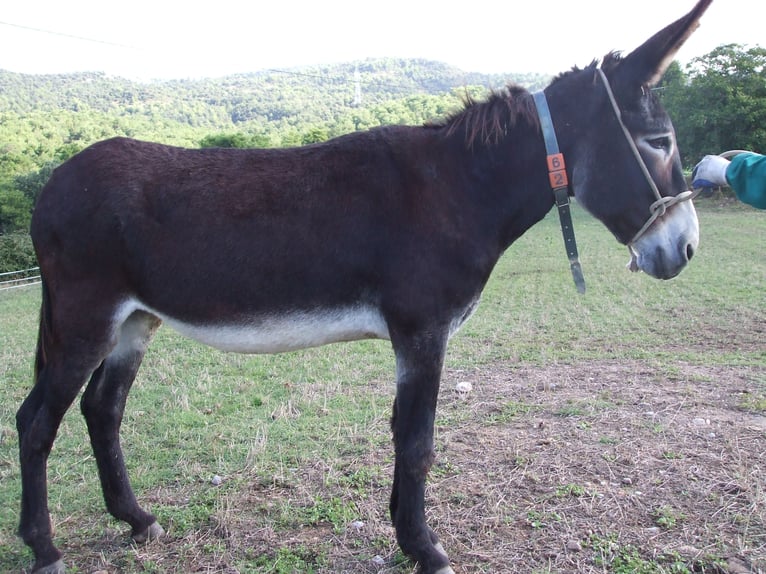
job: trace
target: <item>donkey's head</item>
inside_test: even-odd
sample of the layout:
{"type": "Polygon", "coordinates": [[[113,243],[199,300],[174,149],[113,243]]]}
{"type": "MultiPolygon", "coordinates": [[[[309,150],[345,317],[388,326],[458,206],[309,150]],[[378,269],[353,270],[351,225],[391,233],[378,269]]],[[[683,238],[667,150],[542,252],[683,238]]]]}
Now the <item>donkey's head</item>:
{"type": "Polygon", "coordinates": [[[574,195],[587,210],[606,225],[619,241],[629,247],[631,254],[631,268],[661,279],[672,278],[682,270],[697,249],[699,230],[697,216],[687,191],[672,123],[651,88],[657,83],[684,42],[699,25],[699,19],[712,0],[700,0],[691,12],[665,28],[625,57],[612,53],[606,55],[599,69],[595,62],[584,69],[571,71],[557,78],[545,91],[569,170],[574,195]]]}

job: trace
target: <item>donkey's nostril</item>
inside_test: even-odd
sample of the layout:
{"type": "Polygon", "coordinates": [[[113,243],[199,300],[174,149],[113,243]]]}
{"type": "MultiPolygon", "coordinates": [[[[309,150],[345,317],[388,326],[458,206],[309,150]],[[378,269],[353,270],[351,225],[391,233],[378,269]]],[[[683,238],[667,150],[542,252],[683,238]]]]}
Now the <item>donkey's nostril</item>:
{"type": "Polygon", "coordinates": [[[695,252],[694,246],[690,243],[686,245],[686,255],[687,261],[692,259],[693,256],[695,252]]]}

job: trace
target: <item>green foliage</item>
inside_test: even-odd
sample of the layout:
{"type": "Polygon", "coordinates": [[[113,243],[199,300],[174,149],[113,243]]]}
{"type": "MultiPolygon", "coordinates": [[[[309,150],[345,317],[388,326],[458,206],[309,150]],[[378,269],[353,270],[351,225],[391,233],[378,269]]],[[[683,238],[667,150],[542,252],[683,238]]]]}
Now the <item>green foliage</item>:
{"type": "MultiPolygon", "coordinates": [[[[38,170],[31,171],[13,178],[13,183],[0,186],[0,241],[4,234],[26,232],[29,228],[33,207],[40,192],[58,163],[52,160],[46,163],[38,170]]],[[[2,259],[0,259],[0,267],[2,264],[2,259]]]]}
{"type": "MultiPolygon", "coordinates": [[[[386,102],[424,95],[443,95],[463,86],[504,86],[509,80],[536,89],[545,85],[550,76],[540,74],[492,75],[465,72],[440,63],[423,60],[388,59],[372,59],[362,62],[284,70],[274,70],[210,79],[140,83],[96,73],[61,75],[26,75],[0,71],[0,112],[24,116],[37,112],[64,111],[85,115],[93,113],[124,119],[150,119],[154,122],[167,121],[210,131],[230,130],[234,125],[239,132],[266,126],[281,132],[315,123],[327,126],[352,109],[372,108],[386,102]]],[[[86,129],[81,139],[88,139],[86,129]]]]}
{"type": "Polygon", "coordinates": [[[0,191],[0,234],[3,234],[21,230],[28,228],[32,210],[33,204],[24,194],[22,191],[5,186],[0,191]]]}
{"type": "Polygon", "coordinates": [[[0,273],[15,271],[32,268],[37,266],[36,256],[34,252],[30,236],[24,232],[17,232],[0,235],[0,273]]]}
{"type": "Polygon", "coordinates": [[[267,573],[280,574],[294,574],[298,572],[309,574],[316,572],[318,567],[326,560],[321,556],[317,556],[312,552],[304,547],[300,546],[295,548],[285,547],[278,548],[275,553],[269,553],[257,558],[254,562],[254,566],[265,568],[267,573]]]}
{"type": "Polygon", "coordinates": [[[205,136],[200,142],[200,147],[205,148],[215,147],[228,148],[262,148],[269,147],[270,142],[267,136],[263,135],[248,135],[243,133],[235,132],[233,133],[222,133],[205,136]]]}
{"type": "MultiPolygon", "coordinates": [[[[59,165],[59,161],[53,160],[42,165],[39,170],[29,172],[25,174],[16,176],[14,183],[15,189],[21,192],[30,202],[34,203],[39,195],[40,192],[50,177],[54,169],[59,165]]],[[[68,155],[76,153],[72,150],[67,150],[67,157],[60,157],[61,160],[67,159],[68,155]]]]}
{"type": "MultiPolygon", "coordinates": [[[[115,136],[125,136],[190,147],[283,147],[316,143],[349,132],[392,123],[419,124],[454,110],[460,103],[460,93],[485,93],[483,86],[503,86],[509,79],[534,89],[547,83],[548,76],[531,74],[506,77],[463,72],[443,64],[423,60],[379,59],[355,63],[290,70],[276,70],[212,79],[140,83],[99,73],[25,75],[0,70],[0,235],[28,230],[33,204],[54,167],[95,141],[115,136]]],[[[4,250],[18,242],[14,239],[3,242],[4,250]]],[[[30,252],[21,252],[16,258],[27,261],[30,252]]],[[[7,256],[0,264],[10,264],[7,256]]]]}
{"type": "MultiPolygon", "coordinates": [[[[0,235],[27,231],[35,199],[54,167],[95,141],[115,136],[125,136],[191,147],[282,147],[316,143],[349,132],[387,124],[421,124],[457,111],[466,97],[483,97],[489,88],[515,82],[533,90],[543,88],[551,79],[544,74],[490,75],[464,72],[443,64],[423,60],[373,59],[360,62],[286,70],[275,70],[211,79],[141,83],[97,73],[54,75],[23,75],[0,70],[0,235]]],[[[691,62],[684,71],[674,62],[662,80],[662,98],[674,122],[684,163],[689,168],[703,155],[737,148],[766,152],[766,50],[729,44],[691,62]]],[[[19,260],[29,260],[30,251],[19,254],[19,260]]],[[[14,239],[3,242],[6,247],[17,243],[14,239]]]]}
{"type": "Polygon", "coordinates": [[[638,548],[629,544],[621,545],[618,536],[614,534],[603,536],[593,533],[586,544],[594,551],[594,561],[596,565],[613,574],[691,574],[692,572],[687,565],[676,557],[671,555],[665,556],[660,556],[655,560],[648,560],[642,557],[638,548]]]}
{"type": "Polygon", "coordinates": [[[329,135],[328,130],[322,126],[313,126],[308,129],[303,135],[302,142],[304,145],[307,144],[319,143],[329,140],[329,135]]]}
{"type": "Polygon", "coordinates": [[[666,505],[664,505],[654,510],[652,514],[655,523],[660,527],[667,530],[674,528],[678,522],[684,520],[684,515],[671,507],[666,505]]]}
{"type": "Polygon", "coordinates": [[[762,393],[755,394],[745,394],[741,402],[741,407],[743,410],[755,413],[766,413],[766,394],[762,393]]]}
{"type": "Polygon", "coordinates": [[[329,499],[325,499],[317,497],[314,502],[313,506],[305,510],[304,517],[308,525],[314,525],[322,523],[328,523],[332,525],[335,532],[338,533],[342,532],[353,519],[359,516],[358,511],[352,502],[335,497],[329,499]]]}
{"type": "Polygon", "coordinates": [[[583,496],[587,493],[586,488],[578,484],[573,484],[569,484],[561,485],[556,488],[555,495],[558,497],[579,497],[583,496]]]}
{"type": "Polygon", "coordinates": [[[756,47],[747,49],[737,44],[721,45],[705,56],[693,59],[683,73],[677,64],[673,64],[663,79],[663,101],[673,121],[685,165],[690,168],[705,154],[714,154],[733,149],[744,149],[760,152],[766,151],[766,49],[756,47]]]}

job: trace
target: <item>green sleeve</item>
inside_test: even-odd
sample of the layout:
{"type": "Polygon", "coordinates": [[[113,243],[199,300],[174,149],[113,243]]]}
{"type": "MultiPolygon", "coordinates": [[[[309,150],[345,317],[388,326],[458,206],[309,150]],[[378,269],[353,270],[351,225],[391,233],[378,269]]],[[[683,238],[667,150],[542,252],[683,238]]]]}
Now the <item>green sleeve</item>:
{"type": "Polygon", "coordinates": [[[760,209],[766,209],[766,156],[753,153],[742,153],[733,157],[726,171],[726,178],[739,200],[760,209]]]}

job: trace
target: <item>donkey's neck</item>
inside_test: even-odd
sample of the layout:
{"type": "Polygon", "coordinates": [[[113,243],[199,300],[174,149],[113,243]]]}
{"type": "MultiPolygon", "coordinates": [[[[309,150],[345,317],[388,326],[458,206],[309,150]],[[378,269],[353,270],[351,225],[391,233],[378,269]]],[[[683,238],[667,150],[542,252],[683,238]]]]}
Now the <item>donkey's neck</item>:
{"type": "Polygon", "coordinates": [[[525,119],[512,126],[498,141],[474,142],[471,152],[465,158],[463,167],[467,190],[471,197],[471,203],[478,206],[482,229],[494,235],[501,253],[530,228],[545,217],[554,204],[554,197],[549,184],[544,144],[537,122],[525,119]]]}

